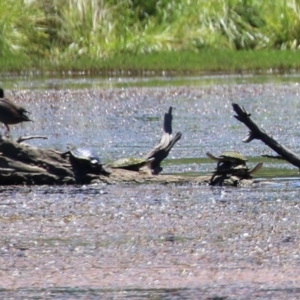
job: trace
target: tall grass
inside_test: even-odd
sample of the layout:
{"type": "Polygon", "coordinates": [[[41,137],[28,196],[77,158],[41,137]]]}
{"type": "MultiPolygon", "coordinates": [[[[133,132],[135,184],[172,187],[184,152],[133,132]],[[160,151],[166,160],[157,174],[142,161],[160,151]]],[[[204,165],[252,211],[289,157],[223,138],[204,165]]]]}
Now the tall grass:
{"type": "Polygon", "coordinates": [[[40,55],[47,42],[47,36],[45,33],[45,27],[46,23],[42,12],[39,8],[38,1],[26,2],[23,0],[5,0],[0,2],[0,9],[1,13],[0,22],[0,55],[2,56],[7,55],[13,52],[16,53],[31,53],[37,51],[40,55]]]}
{"type": "Polygon", "coordinates": [[[122,53],[130,53],[134,55],[171,51],[192,51],[196,52],[207,49],[249,50],[266,49],[300,49],[300,0],[294,0],[158,0],[16,0],[1,0],[0,5],[0,58],[8,55],[25,56],[31,61],[44,59],[54,64],[59,64],[63,61],[73,61],[81,58],[98,59],[107,59],[122,53]]]}

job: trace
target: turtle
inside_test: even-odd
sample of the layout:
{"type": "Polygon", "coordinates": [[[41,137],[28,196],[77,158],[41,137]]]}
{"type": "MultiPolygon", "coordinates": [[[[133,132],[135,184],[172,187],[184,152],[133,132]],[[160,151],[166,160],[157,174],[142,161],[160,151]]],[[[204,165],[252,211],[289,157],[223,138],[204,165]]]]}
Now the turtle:
{"type": "Polygon", "coordinates": [[[245,165],[238,165],[230,169],[224,170],[216,170],[212,176],[209,182],[210,185],[214,186],[223,185],[223,184],[226,179],[230,179],[234,181],[237,186],[241,180],[244,179],[250,179],[252,178],[252,174],[256,172],[262,167],[263,163],[259,162],[254,168],[250,169],[245,165]]]}
{"type": "Polygon", "coordinates": [[[100,159],[98,155],[94,153],[91,149],[85,148],[80,148],[74,147],[69,150],[63,153],[62,155],[63,157],[69,154],[70,160],[73,166],[82,171],[94,173],[98,174],[100,173],[106,175],[110,174],[109,173],[108,171],[104,169],[100,159]]]}
{"type": "Polygon", "coordinates": [[[228,173],[233,174],[249,175],[253,174],[261,168],[263,164],[262,163],[258,163],[254,168],[250,170],[246,165],[247,159],[240,153],[236,151],[225,151],[227,152],[223,152],[218,158],[209,152],[206,153],[207,156],[212,159],[218,161],[218,162],[215,174],[224,174],[228,173]]]}
{"type": "Polygon", "coordinates": [[[236,166],[237,165],[246,165],[247,159],[240,153],[236,151],[228,151],[224,152],[218,157],[215,156],[209,152],[206,153],[207,156],[212,159],[218,161],[218,165],[219,164],[223,162],[227,162],[232,164],[236,166]]]}
{"type": "Polygon", "coordinates": [[[98,155],[93,152],[92,150],[85,148],[72,148],[69,152],[71,156],[72,157],[77,160],[81,161],[85,161],[91,164],[92,165],[101,165],[101,161],[98,155]]]}
{"type": "Polygon", "coordinates": [[[214,160],[218,161],[217,167],[210,180],[210,184],[213,185],[218,184],[223,181],[227,178],[234,176],[240,179],[251,179],[253,174],[259,170],[262,167],[263,163],[258,163],[254,168],[250,169],[246,166],[247,159],[243,155],[238,152],[234,151],[227,151],[222,153],[219,157],[217,157],[208,152],[205,154],[210,158],[214,160]]]}
{"type": "Polygon", "coordinates": [[[126,158],[122,158],[115,161],[109,164],[108,167],[115,169],[122,169],[139,172],[144,167],[149,167],[149,171],[151,168],[151,163],[153,160],[154,159],[137,158],[130,157],[126,158]]]}
{"type": "Polygon", "coordinates": [[[251,169],[250,169],[245,165],[241,165],[243,164],[238,165],[226,170],[225,169],[221,170],[219,170],[217,169],[214,173],[214,175],[222,175],[224,174],[233,176],[237,176],[243,178],[251,178],[251,175],[260,170],[263,165],[263,163],[261,162],[257,164],[251,169]]]}

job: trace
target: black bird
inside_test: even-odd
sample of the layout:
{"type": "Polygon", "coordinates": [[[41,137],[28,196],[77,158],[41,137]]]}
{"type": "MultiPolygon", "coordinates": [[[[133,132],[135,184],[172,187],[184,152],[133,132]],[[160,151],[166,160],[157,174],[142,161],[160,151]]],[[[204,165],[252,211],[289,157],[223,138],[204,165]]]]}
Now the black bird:
{"type": "Polygon", "coordinates": [[[0,90],[0,122],[4,123],[6,127],[8,132],[10,132],[10,129],[8,125],[22,123],[20,122],[29,121],[33,121],[25,114],[29,113],[26,109],[13,103],[12,101],[4,97],[4,91],[1,87],[0,90]]]}

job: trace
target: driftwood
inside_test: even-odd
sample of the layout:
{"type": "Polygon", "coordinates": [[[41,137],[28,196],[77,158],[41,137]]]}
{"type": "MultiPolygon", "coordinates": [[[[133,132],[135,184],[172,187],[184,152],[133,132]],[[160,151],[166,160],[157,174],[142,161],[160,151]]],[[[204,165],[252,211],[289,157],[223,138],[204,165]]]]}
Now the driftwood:
{"type": "Polygon", "coordinates": [[[269,135],[262,129],[251,119],[251,115],[242,107],[235,103],[232,104],[234,110],[236,114],[234,117],[239,121],[245,124],[250,130],[248,136],[242,142],[248,143],[255,139],[259,139],[278,154],[280,158],[282,158],[289,162],[296,167],[300,168],[300,156],[299,156],[279,143],[269,135]]]}
{"type": "MultiPolygon", "coordinates": [[[[105,183],[113,184],[123,182],[143,184],[151,183],[170,184],[208,184],[211,176],[200,176],[194,177],[174,175],[162,175],[154,176],[150,174],[141,173],[120,169],[113,169],[105,168],[108,173],[104,172],[100,169],[82,168],[72,162],[69,156],[65,156],[65,152],[37,148],[26,144],[16,142],[3,137],[0,141],[0,181],[2,185],[16,185],[20,184],[37,185],[45,184],[49,185],[76,184],[105,183]]],[[[241,180],[233,176],[223,181],[222,185],[236,186],[252,184],[252,180],[241,180]]]]}
{"type": "MultiPolygon", "coordinates": [[[[148,166],[150,173],[140,172],[121,169],[112,169],[107,165],[103,166],[98,163],[95,164],[86,160],[79,160],[72,156],[72,151],[62,152],[51,149],[41,149],[22,142],[34,138],[45,138],[43,137],[24,137],[14,141],[6,137],[0,137],[0,184],[5,185],[28,184],[45,184],[49,185],[74,184],[88,184],[97,182],[110,183],[124,182],[139,183],[153,183],[200,184],[208,184],[210,180],[211,176],[205,176],[193,177],[174,175],[154,175],[162,171],[161,163],[168,155],[170,151],[175,144],[181,137],[181,132],[177,132],[173,138],[172,131],[172,107],[164,116],[163,133],[160,141],[143,159],[149,162],[148,166]]],[[[253,180],[241,180],[235,176],[232,176],[223,180],[222,185],[227,185],[234,186],[251,184],[253,180]]],[[[252,122],[247,113],[236,105],[238,113],[237,118],[242,121],[245,119],[252,122]]],[[[251,130],[258,136],[257,131],[251,130]]],[[[284,156],[284,152],[279,154],[284,156]]]]}
{"type": "MultiPolygon", "coordinates": [[[[16,142],[7,137],[0,137],[0,181],[2,185],[9,184],[88,184],[94,182],[103,182],[107,183],[124,182],[187,182],[187,178],[178,176],[167,176],[153,176],[153,174],[157,174],[162,171],[161,163],[168,155],[170,151],[175,144],[181,137],[181,133],[177,133],[174,138],[172,135],[172,107],[164,116],[163,134],[159,143],[146,155],[145,160],[151,162],[146,165],[150,168],[151,172],[140,174],[136,172],[120,169],[114,169],[98,164],[90,163],[89,160],[79,160],[73,157],[71,151],[64,152],[42,149],[22,143],[23,142],[35,138],[46,138],[42,136],[37,136],[21,137],[16,142]]],[[[206,179],[202,178],[194,181],[199,183],[206,179]]]]}
{"type": "MultiPolygon", "coordinates": [[[[105,166],[105,172],[97,168],[96,169],[87,167],[83,168],[77,164],[64,152],[53,150],[40,149],[26,144],[16,142],[3,137],[0,141],[0,181],[2,185],[16,185],[20,184],[37,185],[47,185],[76,184],[107,183],[111,184],[125,182],[143,184],[149,183],[172,184],[208,184],[210,180],[211,176],[204,176],[192,177],[176,175],[154,175],[119,169],[111,169],[105,166]]],[[[235,186],[252,184],[251,180],[241,180],[233,176],[223,181],[221,185],[235,186]]]]}
{"type": "MultiPolygon", "coordinates": [[[[128,182],[133,183],[161,183],[165,184],[169,183],[184,184],[190,183],[199,184],[208,183],[210,176],[193,177],[193,178],[184,176],[170,175],[161,175],[155,176],[143,173],[139,173],[122,169],[111,169],[105,166],[105,172],[100,168],[87,167],[83,168],[71,159],[71,157],[64,152],[53,150],[42,149],[22,143],[18,143],[7,138],[0,139],[0,179],[1,185],[19,185],[17,184],[39,185],[43,184],[50,185],[73,184],[108,183],[128,182]]],[[[228,182],[229,186],[232,183],[228,182]]]]}
{"type": "Polygon", "coordinates": [[[135,171],[148,174],[157,175],[164,169],[161,166],[161,162],[167,157],[171,149],[182,136],[181,132],[177,132],[173,138],[172,131],[172,118],[173,120],[172,112],[173,108],[171,106],[168,111],[164,116],[163,127],[163,133],[160,141],[145,157],[141,158],[130,158],[120,159],[110,165],[111,167],[128,170],[135,171]]]}
{"type": "Polygon", "coordinates": [[[149,161],[151,161],[150,167],[152,174],[156,175],[160,173],[162,170],[161,163],[168,155],[170,151],[177,141],[181,138],[182,134],[181,132],[177,132],[175,136],[173,138],[172,133],[172,118],[173,120],[172,111],[173,107],[170,107],[168,112],[164,115],[163,129],[163,133],[160,142],[146,155],[145,159],[149,161]]]}

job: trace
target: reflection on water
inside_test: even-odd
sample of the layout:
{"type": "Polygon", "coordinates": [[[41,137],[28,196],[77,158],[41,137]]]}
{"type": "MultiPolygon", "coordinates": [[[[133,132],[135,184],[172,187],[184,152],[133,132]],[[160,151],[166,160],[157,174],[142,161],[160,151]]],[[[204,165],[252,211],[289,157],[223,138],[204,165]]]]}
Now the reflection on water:
{"type": "Polygon", "coordinates": [[[282,299],[292,291],[299,294],[290,278],[299,276],[299,197],[300,177],[298,169],[283,161],[262,158],[261,154],[273,154],[260,140],[245,144],[241,141],[247,134],[247,129],[233,118],[231,103],[236,102],[244,106],[251,113],[254,120],[283,144],[295,152],[300,153],[299,93],[298,76],[209,76],[198,78],[84,78],[9,78],[1,83],[8,90],[7,95],[30,110],[35,123],[11,126],[13,138],[26,134],[45,135],[50,139],[27,142],[40,147],[49,147],[64,150],[70,145],[89,147],[99,154],[104,162],[127,156],[143,156],[160,140],[162,118],[169,106],[174,106],[173,132],[182,131],[183,137],[174,147],[164,165],[164,173],[178,173],[190,176],[208,174],[214,170],[216,163],[205,156],[207,150],[216,155],[226,150],[240,150],[248,159],[249,168],[262,160],[265,166],[254,176],[258,179],[252,187],[227,188],[192,185],[134,185],[130,184],[56,187],[57,186],[1,187],[0,222],[2,233],[0,238],[1,286],[0,294],[3,298],[96,299],[100,297],[112,299],[132,298],[163,299],[189,299],[193,298],[216,299],[232,298],[237,299],[257,299],[274,296],[282,299]]]}

